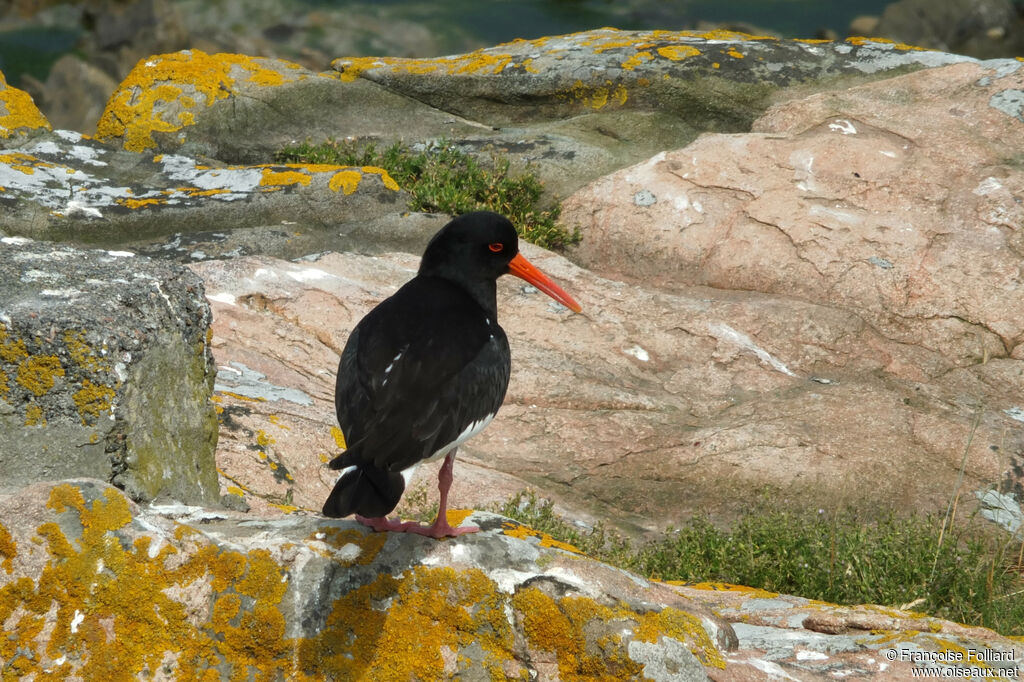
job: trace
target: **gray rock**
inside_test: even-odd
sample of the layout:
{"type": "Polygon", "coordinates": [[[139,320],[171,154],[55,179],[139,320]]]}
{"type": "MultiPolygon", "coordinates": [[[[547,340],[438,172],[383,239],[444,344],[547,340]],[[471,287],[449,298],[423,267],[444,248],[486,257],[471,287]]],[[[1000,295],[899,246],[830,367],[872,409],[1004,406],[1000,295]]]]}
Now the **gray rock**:
{"type": "MultiPolygon", "coordinates": [[[[11,677],[85,677],[110,661],[123,679],[203,678],[316,680],[331,679],[472,680],[517,679],[715,680],[721,682],[768,679],[825,680],[852,678],[890,682],[911,679],[914,656],[975,650],[1011,678],[1021,674],[1020,644],[987,630],[877,606],[843,606],[718,584],[673,585],[650,581],[593,560],[509,519],[479,511],[459,520],[479,525],[481,532],[441,541],[405,534],[373,533],[353,522],[298,514],[262,519],[183,505],[135,506],[118,491],[96,480],[38,484],[0,498],[0,587],[6,632],[0,651],[0,665],[11,677]],[[749,600],[772,601],[772,610],[743,608],[749,600]]],[[[975,679],[965,667],[954,677],[975,679]]]]}
{"type": "Polygon", "coordinates": [[[87,476],[114,482],[134,499],[147,500],[165,496],[184,501],[207,503],[217,500],[219,492],[213,455],[217,438],[216,416],[210,402],[215,370],[207,338],[211,316],[199,277],[170,263],[154,261],[121,251],[85,251],[13,237],[0,239],[0,468],[4,473],[3,486],[15,487],[35,481],[87,476]]]}
{"type": "Polygon", "coordinates": [[[40,134],[0,160],[0,230],[32,238],[132,249],[146,254],[188,260],[261,253],[295,257],[322,250],[410,248],[421,244],[437,229],[435,219],[406,213],[407,195],[379,168],[269,165],[238,167],[209,167],[190,157],[115,150],[70,131],[40,134]]]}

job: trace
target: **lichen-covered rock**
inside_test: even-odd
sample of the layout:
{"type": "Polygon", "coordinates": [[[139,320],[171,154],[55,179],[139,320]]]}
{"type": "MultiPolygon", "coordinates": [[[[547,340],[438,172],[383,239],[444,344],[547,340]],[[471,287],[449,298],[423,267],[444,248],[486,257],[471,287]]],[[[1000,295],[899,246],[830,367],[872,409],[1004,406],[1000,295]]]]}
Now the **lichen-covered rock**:
{"type": "Polygon", "coordinates": [[[306,164],[289,164],[246,166],[208,166],[186,156],[118,151],[66,130],[38,137],[0,156],[0,230],[32,238],[151,250],[155,254],[201,258],[250,253],[271,253],[292,257],[326,249],[364,248],[370,245],[401,247],[409,240],[429,233],[417,219],[402,219],[408,198],[383,168],[306,164]]]}
{"type": "Polygon", "coordinates": [[[178,266],[114,251],[86,251],[13,237],[0,239],[0,469],[5,487],[84,475],[114,482],[136,499],[149,500],[159,496],[207,504],[218,499],[218,485],[213,457],[217,434],[216,418],[210,399],[215,370],[208,342],[210,315],[201,280],[178,266]]]}
{"type": "Polygon", "coordinates": [[[344,138],[389,143],[400,140],[411,143],[446,138],[486,158],[493,149],[510,156],[517,165],[530,163],[556,196],[563,196],[594,178],[663,150],[682,147],[704,131],[744,131],[784,89],[798,86],[805,92],[885,77],[893,72],[952,63],[969,58],[878,41],[784,41],[732,32],[621,31],[602,29],[568,35],[516,41],[464,54],[437,58],[339,58],[331,71],[316,73],[285,61],[190,50],[143,59],[114,93],[97,129],[97,137],[135,151],[152,150],[214,157],[230,163],[260,163],[288,142],[344,138]]]}
{"type": "Polygon", "coordinates": [[[0,149],[8,146],[13,142],[30,133],[51,128],[50,124],[36,106],[28,92],[13,87],[8,84],[2,72],[0,72],[0,149]]]}
{"type": "Polygon", "coordinates": [[[888,42],[854,38],[838,42],[823,40],[782,40],[730,31],[622,31],[604,28],[567,35],[518,40],[460,55],[432,58],[361,57],[336,59],[332,65],[345,81],[370,80],[441,109],[495,125],[513,125],[524,121],[551,120],[586,112],[624,109],[672,111],[701,129],[734,130],[746,128],[779,89],[798,84],[816,84],[820,87],[843,76],[882,76],[896,69],[915,69],[953,63],[969,58],[888,42]]]}
{"type": "Polygon", "coordinates": [[[828,680],[853,675],[883,682],[910,679],[913,653],[984,651],[988,662],[939,663],[960,679],[970,667],[1004,670],[1007,678],[1021,673],[1020,646],[990,631],[878,606],[842,607],[758,590],[718,584],[671,585],[651,582],[590,559],[543,534],[491,513],[450,511],[450,521],[479,524],[482,532],[441,541],[406,534],[374,533],[356,523],[302,515],[263,519],[178,505],[137,507],[117,490],[98,481],[76,480],[33,485],[0,501],[0,667],[12,679],[350,680],[628,680],[737,682],[754,679],[828,680]]]}
{"type": "Polygon", "coordinates": [[[455,121],[451,115],[417,103],[369,82],[347,83],[335,72],[315,73],[287,61],[232,54],[207,54],[196,49],[161,55],[140,61],[112,95],[97,127],[97,139],[116,143],[131,151],[157,150],[209,156],[237,163],[262,160],[286,143],[309,138],[320,139],[396,131],[401,135],[419,138],[464,135],[479,129],[468,122],[455,121]]]}
{"type": "MultiPolygon", "coordinates": [[[[7,635],[0,639],[0,665],[6,674],[119,679],[210,679],[209,674],[232,680],[415,679],[535,679],[644,679],[646,669],[672,669],[687,679],[707,679],[706,669],[721,669],[735,640],[730,627],[700,604],[666,585],[653,584],[589,559],[543,535],[501,517],[480,513],[470,516],[484,531],[452,543],[399,534],[373,533],[355,523],[304,515],[259,520],[190,508],[137,508],[115,489],[96,481],[80,481],[40,484],[0,500],[0,620],[7,635]]],[[[451,512],[465,520],[468,512],[451,512]]]]}

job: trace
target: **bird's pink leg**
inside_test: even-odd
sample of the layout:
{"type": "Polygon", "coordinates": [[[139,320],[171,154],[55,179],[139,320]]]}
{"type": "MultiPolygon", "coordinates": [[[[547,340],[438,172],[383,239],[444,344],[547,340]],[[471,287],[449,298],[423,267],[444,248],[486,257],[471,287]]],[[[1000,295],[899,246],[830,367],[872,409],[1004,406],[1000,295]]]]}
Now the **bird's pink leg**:
{"type": "Polygon", "coordinates": [[[454,448],[446,457],[438,475],[438,484],[440,496],[438,513],[434,522],[430,526],[425,526],[412,521],[404,522],[383,517],[368,518],[356,515],[356,520],[360,523],[369,527],[376,531],[404,532],[417,534],[437,539],[445,537],[453,537],[463,534],[478,532],[480,528],[473,526],[452,527],[447,521],[447,502],[449,489],[453,480],[452,471],[456,452],[454,448]]]}
{"type": "Polygon", "coordinates": [[[478,532],[479,528],[475,526],[469,526],[451,527],[447,521],[447,506],[448,492],[453,480],[452,473],[456,448],[447,454],[444,462],[438,474],[438,484],[440,496],[438,513],[434,522],[429,526],[423,526],[417,525],[408,527],[404,531],[438,539],[445,537],[453,537],[463,534],[478,532]]]}

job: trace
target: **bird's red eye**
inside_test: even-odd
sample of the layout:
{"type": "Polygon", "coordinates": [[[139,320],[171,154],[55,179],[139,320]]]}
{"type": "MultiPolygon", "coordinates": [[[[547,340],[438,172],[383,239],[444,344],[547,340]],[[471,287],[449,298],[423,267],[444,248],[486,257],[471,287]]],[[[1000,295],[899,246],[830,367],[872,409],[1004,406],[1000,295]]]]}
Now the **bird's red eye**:
{"type": "Polygon", "coordinates": [[[504,244],[499,242],[495,243],[492,243],[488,245],[489,250],[495,253],[501,252],[504,248],[504,244]]]}

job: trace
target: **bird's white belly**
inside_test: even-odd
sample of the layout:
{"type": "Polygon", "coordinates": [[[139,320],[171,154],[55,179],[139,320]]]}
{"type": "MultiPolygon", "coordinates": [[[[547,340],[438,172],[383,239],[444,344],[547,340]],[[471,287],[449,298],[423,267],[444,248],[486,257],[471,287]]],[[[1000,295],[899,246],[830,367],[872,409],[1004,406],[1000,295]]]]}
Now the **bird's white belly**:
{"type": "Polygon", "coordinates": [[[433,461],[445,456],[452,450],[482,431],[491,421],[496,414],[490,414],[477,421],[471,423],[458,435],[454,441],[444,446],[423,461],[433,461]]]}

